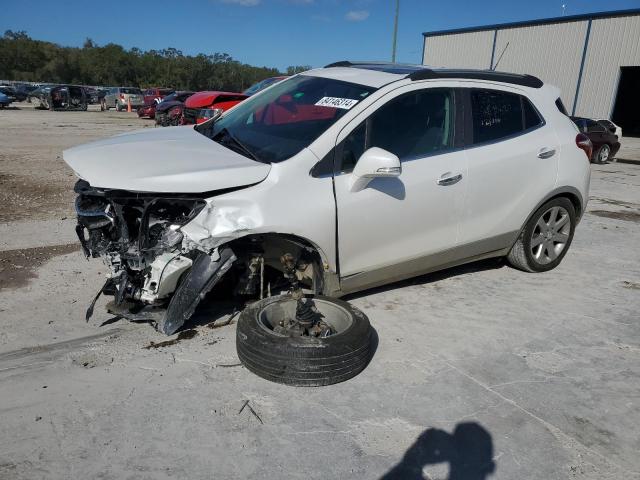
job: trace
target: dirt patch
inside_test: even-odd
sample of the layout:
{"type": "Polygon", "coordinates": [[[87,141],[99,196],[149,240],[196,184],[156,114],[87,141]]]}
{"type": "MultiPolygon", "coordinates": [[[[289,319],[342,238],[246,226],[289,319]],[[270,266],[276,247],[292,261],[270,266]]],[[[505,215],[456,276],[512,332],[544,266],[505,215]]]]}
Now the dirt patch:
{"type": "Polygon", "coordinates": [[[587,213],[601,217],[614,219],[632,222],[640,223],[640,213],[634,212],[607,211],[604,210],[594,210],[587,213]]]}
{"type": "Polygon", "coordinates": [[[36,270],[42,265],[54,257],[71,253],[80,250],[80,245],[76,243],[71,244],[24,249],[0,251],[0,290],[20,288],[26,286],[30,280],[37,277],[36,270]]]}
{"type": "Polygon", "coordinates": [[[70,212],[73,198],[72,190],[65,184],[53,183],[28,177],[5,173],[0,173],[0,203],[2,207],[0,211],[0,222],[9,222],[18,220],[51,218],[54,212],[70,212]]]}
{"type": "Polygon", "coordinates": [[[183,340],[191,339],[198,335],[197,331],[193,329],[188,329],[190,330],[185,330],[179,333],[175,339],[170,340],[156,343],[152,341],[149,345],[142,348],[146,349],[153,349],[165,347],[177,344],[178,343],[183,340]]]}

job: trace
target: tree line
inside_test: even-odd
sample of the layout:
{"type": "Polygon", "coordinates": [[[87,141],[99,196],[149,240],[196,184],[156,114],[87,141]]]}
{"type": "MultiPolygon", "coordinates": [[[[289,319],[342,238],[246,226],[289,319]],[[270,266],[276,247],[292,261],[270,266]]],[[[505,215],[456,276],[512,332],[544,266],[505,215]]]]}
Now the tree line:
{"type": "Polygon", "coordinates": [[[285,74],[290,75],[312,68],[308,66],[290,66],[284,73],[275,68],[257,67],[239,62],[226,53],[187,55],[175,48],[144,51],[135,47],[128,50],[112,42],[101,47],[88,38],[82,48],[61,46],[54,43],[32,39],[23,31],[14,32],[8,29],[0,39],[0,79],[48,83],[61,83],[98,86],[137,86],[142,88],[154,86],[165,86],[183,90],[209,90],[242,91],[254,83],[265,78],[285,74]]]}

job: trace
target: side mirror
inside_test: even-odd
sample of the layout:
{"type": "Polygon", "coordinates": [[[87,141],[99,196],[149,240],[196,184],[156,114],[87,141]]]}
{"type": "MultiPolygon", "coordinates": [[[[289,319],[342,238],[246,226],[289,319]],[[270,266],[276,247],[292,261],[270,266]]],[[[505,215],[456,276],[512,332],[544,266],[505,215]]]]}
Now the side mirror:
{"type": "Polygon", "coordinates": [[[355,192],[364,189],[372,179],[382,177],[398,177],[402,171],[401,163],[398,157],[392,153],[377,147],[371,147],[360,156],[351,175],[350,186],[350,191],[355,192]]]}

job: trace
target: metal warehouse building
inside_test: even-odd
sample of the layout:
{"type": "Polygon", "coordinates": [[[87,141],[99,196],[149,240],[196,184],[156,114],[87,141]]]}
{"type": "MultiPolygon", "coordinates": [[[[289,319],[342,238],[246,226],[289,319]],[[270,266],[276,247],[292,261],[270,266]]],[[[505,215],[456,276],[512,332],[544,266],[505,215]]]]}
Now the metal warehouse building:
{"type": "Polygon", "coordinates": [[[640,9],[632,9],[520,22],[424,33],[423,63],[435,67],[487,68],[516,73],[529,73],[561,88],[563,102],[571,114],[595,118],[609,118],[624,128],[622,134],[640,136],[640,9]]]}

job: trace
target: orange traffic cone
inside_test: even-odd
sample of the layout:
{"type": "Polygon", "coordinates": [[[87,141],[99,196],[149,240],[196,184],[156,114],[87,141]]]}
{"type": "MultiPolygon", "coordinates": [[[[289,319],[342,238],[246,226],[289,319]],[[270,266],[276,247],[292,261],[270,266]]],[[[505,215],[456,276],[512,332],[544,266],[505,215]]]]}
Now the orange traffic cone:
{"type": "Polygon", "coordinates": [[[130,97],[128,97],[127,108],[127,112],[130,113],[132,112],[131,103],[130,97]]]}

